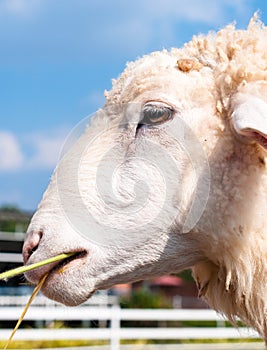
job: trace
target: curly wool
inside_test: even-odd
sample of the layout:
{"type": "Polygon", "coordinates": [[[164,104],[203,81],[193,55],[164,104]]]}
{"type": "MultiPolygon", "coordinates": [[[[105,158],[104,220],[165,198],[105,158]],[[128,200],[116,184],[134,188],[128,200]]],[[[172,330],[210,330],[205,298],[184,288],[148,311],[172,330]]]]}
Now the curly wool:
{"type": "MultiPolygon", "coordinates": [[[[213,96],[216,108],[216,117],[222,121],[217,131],[225,134],[224,139],[229,141],[228,149],[216,150],[217,160],[209,159],[215,169],[227,169],[229,157],[234,153],[228,122],[232,115],[234,101],[233,97],[239,92],[243,92],[257,96],[267,101],[267,28],[259,20],[256,13],[248,25],[247,30],[236,30],[234,25],[229,25],[217,33],[210,33],[206,36],[200,35],[196,36],[181,49],[174,48],[170,51],[155,52],[136,61],[128,64],[126,69],[118,80],[113,80],[113,89],[106,93],[108,103],[121,103],[128,102],[134,99],[133,91],[140,93],[144,80],[155,70],[152,64],[148,65],[144,76],[144,67],[149,59],[157,60],[157,69],[168,70],[169,66],[173,66],[174,58],[178,69],[185,74],[191,74],[193,80],[196,73],[205,77],[212,76],[213,96]],[[133,76],[135,87],[132,86],[133,76]]],[[[267,224],[260,201],[254,208],[260,215],[255,214],[254,220],[262,223],[262,227],[256,225],[249,227],[247,223],[236,228],[226,223],[232,215],[233,206],[225,198],[223,191],[219,189],[221,179],[217,180],[214,176],[214,192],[218,190],[217,203],[212,203],[215,207],[219,205],[220,215],[213,215],[223,222],[216,222],[216,228],[219,232],[209,233],[210,229],[203,224],[201,239],[202,249],[206,259],[202,262],[193,267],[193,274],[198,284],[200,296],[204,298],[212,308],[224,314],[235,324],[237,317],[256,329],[267,341],[266,319],[267,291],[267,268],[266,263],[267,249],[266,244],[267,224]]],[[[243,151],[245,155],[235,173],[230,171],[227,179],[227,172],[223,170],[217,173],[225,172],[225,192],[230,178],[236,176],[236,188],[250,188],[253,177],[246,176],[247,169],[255,166],[255,186],[254,190],[267,194],[266,152],[256,144],[243,151]]],[[[245,216],[252,216],[251,211],[242,209],[239,214],[245,216]]],[[[248,200],[239,192],[240,197],[236,203],[248,200]]],[[[244,191],[248,199],[250,191],[244,191]]],[[[210,208],[208,219],[212,212],[210,208]]],[[[215,143],[211,148],[216,148],[215,143]]]]}

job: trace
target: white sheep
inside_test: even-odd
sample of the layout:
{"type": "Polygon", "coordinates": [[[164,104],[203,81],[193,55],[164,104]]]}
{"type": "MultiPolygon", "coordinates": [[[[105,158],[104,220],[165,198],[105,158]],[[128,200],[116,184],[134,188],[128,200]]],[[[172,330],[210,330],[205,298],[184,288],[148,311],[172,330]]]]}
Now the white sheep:
{"type": "Polygon", "coordinates": [[[267,175],[266,167],[267,137],[267,28],[254,16],[246,30],[236,30],[232,24],[216,33],[195,37],[181,49],[153,53],[129,64],[118,80],[114,81],[112,90],[106,93],[106,104],[92,119],[91,125],[62,158],[29,227],[24,246],[24,261],[29,264],[63,252],[82,252],[66,262],[43,268],[27,273],[27,278],[36,284],[44,273],[52,269],[42,291],[49,297],[68,305],[76,305],[84,301],[97,290],[108,288],[117,283],[124,283],[191,268],[201,296],[216,310],[224,314],[233,322],[238,318],[254,328],[267,340],[266,320],[267,302],[267,175]]]}

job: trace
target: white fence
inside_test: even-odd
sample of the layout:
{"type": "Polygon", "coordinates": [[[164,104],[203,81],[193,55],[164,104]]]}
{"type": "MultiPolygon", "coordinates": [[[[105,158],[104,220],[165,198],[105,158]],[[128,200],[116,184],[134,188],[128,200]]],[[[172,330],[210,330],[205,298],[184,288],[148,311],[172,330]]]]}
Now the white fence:
{"type": "MultiPolygon", "coordinates": [[[[258,334],[250,329],[244,327],[237,329],[230,327],[224,327],[224,319],[212,310],[172,309],[121,309],[118,305],[108,306],[94,306],[86,304],[78,307],[70,308],[56,304],[46,305],[38,305],[38,300],[35,305],[32,305],[25,316],[25,320],[43,321],[52,322],[57,320],[66,321],[100,321],[101,328],[61,328],[57,329],[53,328],[47,329],[43,328],[25,329],[19,329],[14,338],[19,340],[78,339],[110,340],[110,350],[119,350],[120,339],[199,339],[254,338],[258,338],[258,334]],[[216,327],[166,327],[166,321],[216,321],[216,327]],[[122,321],[157,321],[157,327],[153,328],[145,328],[141,327],[133,328],[128,328],[120,326],[122,321]]],[[[22,312],[23,306],[6,306],[0,305],[0,321],[17,320],[22,312]]],[[[7,339],[11,333],[11,329],[0,329],[0,339],[7,339]]]]}

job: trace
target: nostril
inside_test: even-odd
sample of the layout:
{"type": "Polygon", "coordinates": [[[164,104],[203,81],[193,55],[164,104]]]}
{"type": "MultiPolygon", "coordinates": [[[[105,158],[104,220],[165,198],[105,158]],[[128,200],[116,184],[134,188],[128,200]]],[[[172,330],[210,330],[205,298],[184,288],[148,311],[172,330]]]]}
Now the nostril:
{"type": "Polygon", "coordinates": [[[37,231],[39,232],[33,232],[28,235],[24,243],[23,250],[23,257],[24,263],[26,263],[30,257],[38,248],[40,242],[43,235],[43,232],[41,231],[37,231]]]}
{"type": "Polygon", "coordinates": [[[29,255],[32,255],[33,252],[37,250],[38,246],[38,245],[34,247],[29,251],[29,255]]]}

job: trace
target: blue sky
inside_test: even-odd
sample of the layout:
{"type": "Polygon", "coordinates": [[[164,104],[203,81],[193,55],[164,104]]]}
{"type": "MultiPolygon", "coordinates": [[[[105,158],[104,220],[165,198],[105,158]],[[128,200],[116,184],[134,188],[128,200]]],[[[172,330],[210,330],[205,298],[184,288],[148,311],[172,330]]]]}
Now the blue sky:
{"type": "Polygon", "coordinates": [[[260,10],[262,21],[267,24],[267,0],[261,0],[137,0],[133,1],[111,0],[0,0],[0,205],[17,205],[23,209],[31,210],[35,209],[45,189],[58,158],[62,144],[70,131],[81,119],[97,110],[104,102],[103,91],[111,88],[111,80],[117,77],[124,68],[126,63],[152,51],[179,46],[191,39],[192,35],[219,29],[234,20],[239,28],[245,28],[250,18],[256,10],[260,10]]]}

